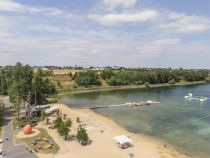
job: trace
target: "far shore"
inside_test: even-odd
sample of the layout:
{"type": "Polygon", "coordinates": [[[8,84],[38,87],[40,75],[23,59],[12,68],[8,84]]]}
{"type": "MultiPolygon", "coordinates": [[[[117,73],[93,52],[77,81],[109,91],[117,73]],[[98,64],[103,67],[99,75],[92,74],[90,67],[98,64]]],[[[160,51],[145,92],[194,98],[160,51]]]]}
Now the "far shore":
{"type": "Polygon", "coordinates": [[[109,91],[120,90],[137,89],[154,88],[168,87],[179,86],[196,85],[203,84],[207,84],[207,82],[205,81],[195,81],[193,82],[178,82],[174,84],[162,83],[164,84],[150,84],[149,87],[145,87],[145,85],[136,85],[120,86],[112,86],[102,87],[96,86],[88,88],[81,88],[74,89],[70,91],[64,92],[57,92],[59,93],[55,96],[60,96],[72,94],[86,93],[97,92],[109,91]]]}

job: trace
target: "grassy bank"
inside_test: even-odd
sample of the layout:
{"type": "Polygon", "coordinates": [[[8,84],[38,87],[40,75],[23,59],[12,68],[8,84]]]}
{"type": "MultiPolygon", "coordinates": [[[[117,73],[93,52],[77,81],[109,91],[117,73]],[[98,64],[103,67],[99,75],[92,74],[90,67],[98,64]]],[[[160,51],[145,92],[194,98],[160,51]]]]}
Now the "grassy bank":
{"type": "Polygon", "coordinates": [[[104,91],[109,91],[118,90],[133,89],[150,88],[167,87],[178,86],[195,85],[200,84],[204,84],[207,82],[203,81],[199,81],[191,82],[182,81],[174,84],[170,84],[166,83],[162,84],[150,84],[149,87],[147,87],[144,85],[136,85],[120,86],[93,86],[85,88],[86,87],[81,87],[69,89],[58,91],[58,92],[57,96],[68,95],[68,94],[85,93],[93,92],[104,91]]]}

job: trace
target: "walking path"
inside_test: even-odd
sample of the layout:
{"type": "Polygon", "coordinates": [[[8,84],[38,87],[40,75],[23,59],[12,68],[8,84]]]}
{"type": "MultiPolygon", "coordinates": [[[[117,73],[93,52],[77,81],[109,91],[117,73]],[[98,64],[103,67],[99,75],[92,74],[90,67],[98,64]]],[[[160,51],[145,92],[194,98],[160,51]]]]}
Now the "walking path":
{"type": "Polygon", "coordinates": [[[6,154],[2,157],[5,158],[37,158],[37,156],[32,153],[30,153],[26,150],[24,145],[14,145],[13,138],[13,125],[12,118],[9,106],[10,106],[9,100],[7,99],[4,100],[5,105],[4,120],[4,139],[7,137],[8,137],[8,141],[4,140],[3,146],[3,150],[5,153],[6,154]]]}

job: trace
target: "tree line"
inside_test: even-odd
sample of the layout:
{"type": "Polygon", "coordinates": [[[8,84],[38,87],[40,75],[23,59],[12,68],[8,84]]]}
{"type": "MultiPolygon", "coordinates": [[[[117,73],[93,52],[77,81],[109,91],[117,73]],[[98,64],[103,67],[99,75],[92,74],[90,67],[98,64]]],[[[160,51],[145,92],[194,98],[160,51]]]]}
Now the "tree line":
{"type": "MultiPolygon", "coordinates": [[[[101,85],[100,78],[100,76],[96,73],[98,72],[94,71],[88,70],[90,71],[83,71],[75,73],[75,74],[72,78],[78,85],[82,86],[97,85],[101,85]]],[[[73,74],[69,75],[72,76],[72,75],[73,74]]]]}
{"type": "Polygon", "coordinates": [[[209,73],[208,71],[204,70],[197,70],[175,69],[122,69],[116,70],[110,69],[106,69],[102,71],[91,71],[91,70],[84,72],[79,72],[75,74],[73,78],[78,85],[82,85],[86,86],[91,85],[101,85],[100,79],[102,79],[106,81],[108,85],[112,86],[133,85],[141,85],[146,83],[153,84],[159,84],[166,83],[173,84],[177,82],[184,81],[192,82],[193,81],[203,81],[207,80],[209,73]]]}
{"type": "Polygon", "coordinates": [[[32,67],[28,65],[23,65],[20,63],[18,63],[14,66],[7,66],[0,69],[0,94],[3,95],[9,95],[10,101],[15,105],[16,105],[18,100],[24,102],[28,102],[32,103],[43,104],[47,102],[47,97],[52,94],[56,93],[55,85],[48,79],[47,74],[40,69],[37,70],[37,72],[34,72],[32,67]],[[36,96],[36,101],[35,99],[36,96]]]}

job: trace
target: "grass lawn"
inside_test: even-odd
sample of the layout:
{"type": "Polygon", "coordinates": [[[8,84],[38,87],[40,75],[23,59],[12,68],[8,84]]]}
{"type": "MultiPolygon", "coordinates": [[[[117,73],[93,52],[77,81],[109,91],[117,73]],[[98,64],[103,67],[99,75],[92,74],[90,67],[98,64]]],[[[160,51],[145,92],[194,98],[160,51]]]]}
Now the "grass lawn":
{"type": "Polygon", "coordinates": [[[37,128],[40,132],[37,136],[29,138],[23,139],[16,139],[16,143],[24,143],[29,147],[34,150],[34,147],[32,143],[33,140],[36,140],[40,138],[42,139],[45,138],[48,140],[52,140],[50,141],[53,142],[52,148],[46,149],[43,148],[48,145],[48,142],[42,140],[38,141],[37,140],[37,144],[41,147],[41,150],[39,150],[39,153],[49,154],[52,153],[57,153],[59,151],[59,147],[54,141],[52,137],[50,137],[46,130],[41,128],[37,128]]]}

